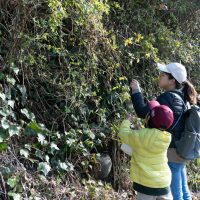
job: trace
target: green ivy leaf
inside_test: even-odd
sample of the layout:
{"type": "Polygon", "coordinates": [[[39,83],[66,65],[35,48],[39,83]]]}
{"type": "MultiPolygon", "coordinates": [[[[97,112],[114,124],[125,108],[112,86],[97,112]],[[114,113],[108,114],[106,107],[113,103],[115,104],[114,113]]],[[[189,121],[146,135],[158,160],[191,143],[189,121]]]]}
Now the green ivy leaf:
{"type": "Polygon", "coordinates": [[[49,163],[49,159],[50,159],[48,155],[45,155],[45,160],[48,164],[49,163]]]}
{"type": "Polygon", "coordinates": [[[51,148],[57,150],[59,150],[58,146],[54,143],[52,141],[51,145],[51,148]]]}
{"type": "Polygon", "coordinates": [[[95,139],[95,136],[91,130],[87,129],[82,132],[91,138],[91,139],[95,139]]]}
{"type": "Polygon", "coordinates": [[[61,162],[59,162],[59,167],[64,170],[67,171],[68,167],[66,164],[67,163],[61,162]]]}
{"type": "Polygon", "coordinates": [[[28,158],[29,157],[29,153],[27,149],[20,149],[20,155],[25,156],[23,157],[28,158]]]}
{"type": "Polygon", "coordinates": [[[13,77],[9,76],[6,76],[8,77],[6,78],[8,83],[12,84],[10,85],[15,85],[16,81],[13,77]]]}
{"type": "Polygon", "coordinates": [[[7,180],[7,184],[12,188],[14,188],[20,181],[20,180],[19,176],[14,176],[16,177],[12,177],[7,180]]]}
{"type": "Polygon", "coordinates": [[[4,167],[0,167],[0,170],[4,178],[8,179],[12,174],[15,170],[14,167],[9,166],[9,167],[2,166],[4,167]]]}
{"type": "Polygon", "coordinates": [[[30,136],[33,135],[34,135],[40,131],[40,128],[37,122],[33,121],[32,121],[26,126],[25,130],[25,134],[30,136]]]}
{"type": "Polygon", "coordinates": [[[77,140],[73,139],[70,138],[66,140],[66,145],[67,143],[69,147],[73,147],[71,146],[76,145],[76,141],[77,140]]]}
{"type": "Polygon", "coordinates": [[[51,154],[55,154],[54,153],[55,150],[59,150],[58,146],[53,142],[52,142],[50,146],[51,148],[51,154]]]}
{"type": "Polygon", "coordinates": [[[8,130],[10,137],[14,135],[19,135],[20,133],[20,127],[19,127],[15,125],[11,125],[8,130]]]}
{"type": "Polygon", "coordinates": [[[31,151],[31,145],[29,144],[25,144],[24,147],[30,151],[31,151]]]}
{"type": "Polygon", "coordinates": [[[9,135],[6,129],[5,131],[3,128],[0,128],[0,144],[2,142],[9,137],[9,135]]]}
{"type": "Polygon", "coordinates": [[[1,120],[1,122],[2,128],[7,129],[10,127],[9,122],[4,116],[1,120]]]}
{"type": "Polygon", "coordinates": [[[106,138],[106,135],[103,133],[101,132],[99,133],[100,137],[105,138],[106,138]]]}
{"type": "Polygon", "coordinates": [[[38,136],[38,143],[39,141],[42,145],[46,145],[47,143],[46,139],[45,141],[45,136],[43,134],[39,133],[37,134],[38,136]]]}
{"type": "Polygon", "coordinates": [[[35,153],[35,155],[39,158],[43,160],[45,156],[44,157],[44,153],[40,150],[36,150],[35,153]]]}
{"type": "Polygon", "coordinates": [[[0,143],[0,152],[6,151],[7,147],[7,144],[5,143],[0,143]]]}
{"type": "Polygon", "coordinates": [[[14,108],[15,101],[13,100],[8,100],[8,103],[7,104],[12,108],[14,108]]]}
{"type": "Polygon", "coordinates": [[[16,75],[18,75],[19,71],[19,68],[13,63],[11,63],[11,68],[16,75]]]}
{"type": "Polygon", "coordinates": [[[0,73],[0,80],[3,80],[5,78],[5,74],[1,72],[0,73]]]}
{"type": "Polygon", "coordinates": [[[38,123],[34,121],[32,121],[29,125],[30,128],[36,132],[38,132],[40,129],[38,123]]]}
{"type": "Polygon", "coordinates": [[[4,102],[6,98],[6,95],[3,93],[0,93],[0,97],[4,102]]]}
{"type": "Polygon", "coordinates": [[[34,200],[41,200],[43,198],[36,196],[35,195],[34,200]]]}
{"type": "Polygon", "coordinates": [[[12,192],[8,192],[8,196],[12,197],[13,199],[14,200],[21,200],[22,198],[21,199],[21,194],[16,193],[12,192]]]}
{"type": "Polygon", "coordinates": [[[68,172],[71,171],[75,170],[74,169],[74,167],[71,163],[67,162],[60,162],[60,160],[58,164],[60,168],[68,172]]]}
{"type": "Polygon", "coordinates": [[[21,109],[21,113],[25,115],[28,119],[33,120],[35,119],[35,117],[33,113],[29,111],[25,108],[23,109],[21,109]]]}
{"type": "Polygon", "coordinates": [[[11,115],[11,113],[10,109],[9,109],[6,107],[4,107],[4,108],[0,110],[0,115],[4,116],[2,117],[6,117],[10,115],[11,115]]]}
{"type": "Polygon", "coordinates": [[[39,164],[37,170],[43,172],[45,176],[48,174],[51,169],[50,165],[46,162],[42,162],[40,163],[39,164]]]}
{"type": "Polygon", "coordinates": [[[2,136],[0,134],[0,142],[1,144],[4,140],[2,136]]]}

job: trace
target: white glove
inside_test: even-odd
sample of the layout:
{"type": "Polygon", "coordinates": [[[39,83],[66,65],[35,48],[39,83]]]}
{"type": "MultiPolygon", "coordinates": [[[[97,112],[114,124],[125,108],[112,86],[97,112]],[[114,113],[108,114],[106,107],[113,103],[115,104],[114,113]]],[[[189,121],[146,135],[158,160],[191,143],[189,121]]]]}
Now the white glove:
{"type": "Polygon", "coordinates": [[[128,145],[124,143],[121,145],[121,150],[125,153],[131,156],[133,152],[133,149],[128,145]]]}

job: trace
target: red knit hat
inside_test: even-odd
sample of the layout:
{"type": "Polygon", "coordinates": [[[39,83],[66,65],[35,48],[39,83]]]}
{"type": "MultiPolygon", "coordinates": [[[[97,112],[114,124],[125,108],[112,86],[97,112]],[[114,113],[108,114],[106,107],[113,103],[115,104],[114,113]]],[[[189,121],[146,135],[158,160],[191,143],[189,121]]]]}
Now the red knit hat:
{"type": "Polygon", "coordinates": [[[153,127],[166,130],[170,128],[170,127],[173,123],[174,119],[173,112],[168,106],[164,105],[159,105],[161,104],[157,101],[153,100],[149,102],[148,103],[150,110],[150,117],[149,122],[153,127]]]}

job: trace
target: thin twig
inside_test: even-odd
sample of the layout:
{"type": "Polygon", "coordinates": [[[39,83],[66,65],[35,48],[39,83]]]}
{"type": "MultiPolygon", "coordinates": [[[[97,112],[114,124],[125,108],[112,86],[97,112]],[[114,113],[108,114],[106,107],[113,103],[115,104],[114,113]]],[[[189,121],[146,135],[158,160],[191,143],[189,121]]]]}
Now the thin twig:
{"type": "Polygon", "coordinates": [[[1,172],[0,173],[0,186],[3,192],[0,194],[0,196],[5,200],[9,199],[8,198],[6,188],[5,182],[3,176],[1,172]]]}

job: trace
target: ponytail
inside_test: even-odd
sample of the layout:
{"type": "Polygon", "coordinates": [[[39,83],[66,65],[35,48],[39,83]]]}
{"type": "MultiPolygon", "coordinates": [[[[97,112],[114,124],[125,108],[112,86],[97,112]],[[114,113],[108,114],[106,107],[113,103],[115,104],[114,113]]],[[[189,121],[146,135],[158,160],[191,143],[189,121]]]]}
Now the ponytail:
{"type": "Polygon", "coordinates": [[[187,80],[183,83],[179,83],[172,75],[172,74],[164,72],[166,74],[167,74],[169,79],[175,79],[175,88],[178,89],[184,88],[182,89],[186,100],[191,104],[193,105],[197,104],[198,94],[195,89],[195,88],[191,82],[187,80]]]}
{"type": "Polygon", "coordinates": [[[192,104],[195,105],[193,104],[197,104],[197,93],[192,83],[187,80],[183,85],[184,85],[183,89],[184,95],[187,101],[192,104]]]}

